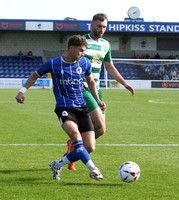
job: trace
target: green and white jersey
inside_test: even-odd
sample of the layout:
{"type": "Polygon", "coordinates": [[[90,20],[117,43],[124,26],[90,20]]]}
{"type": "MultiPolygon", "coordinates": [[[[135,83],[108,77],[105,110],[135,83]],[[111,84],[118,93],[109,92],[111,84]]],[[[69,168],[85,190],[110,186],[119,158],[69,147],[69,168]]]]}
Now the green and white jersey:
{"type": "Polygon", "coordinates": [[[111,48],[110,43],[106,40],[102,38],[98,41],[93,40],[90,36],[90,34],[86,34],[82,36],[85,37],[88,44],[86,49],[85,52],[85,57],[86,57],[90,60],[92,68],[92,74],[97,86],[98,89],[99,87],[99,82],[100,74],[102,63],[103,61],[110,62],[112,61],[111,54],[111,48]]]}

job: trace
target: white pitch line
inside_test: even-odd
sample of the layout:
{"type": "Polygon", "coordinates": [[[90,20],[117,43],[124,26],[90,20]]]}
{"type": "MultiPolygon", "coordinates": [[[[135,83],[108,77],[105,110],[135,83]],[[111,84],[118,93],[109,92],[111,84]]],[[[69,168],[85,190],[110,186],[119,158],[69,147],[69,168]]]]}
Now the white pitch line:
{"type": "MultiPolygon", "coordinates": [[[[54,103],[56,101],[45,101],[41,100],[43,101],[28,101],[28,103],[40,103],[38,102],[43,103],[54,103]]],[[[13,101],[0,101],[0,103],[17,103],[15,100],[13,101]]]]}
{"type": "MultiPolygon", "coordinates": [[[[179,144],[96,144],[96,146],[136,146],[140,147],[139,146],[143,147],[162,146],[162,147],[165,146],[171,147],[175,146],[179,146],[179,144]]],[[[0,144],[0,146],[66,146],[66,144],[0,144]]]]}
{"type": "Polygon", "coordinates": [[[171,99],[157,99],[155,100],[148,100],[149,103],[157,103],[170,104],[179,104],[179,101],[178,101],[174,99],[175,100],[171,99]]]}
{"type": "Polygon", "coordinates": [[[98,146],[150,146],[148,147],[153,146],[179,146],[179,144],[95,144],[98,146]]]}

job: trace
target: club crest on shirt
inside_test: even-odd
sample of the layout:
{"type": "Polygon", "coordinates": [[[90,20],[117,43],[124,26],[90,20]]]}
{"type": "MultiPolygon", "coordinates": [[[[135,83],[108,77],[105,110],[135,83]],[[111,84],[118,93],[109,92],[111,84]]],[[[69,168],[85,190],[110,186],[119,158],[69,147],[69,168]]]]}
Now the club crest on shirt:
{"type": "Polygon", "coordinates": [[[68,115],[67,111],[63,111],[62,114],[62,116],[68,116],[68,115]]]}
{"type": "Polygon", "coordinates": [[[82,73],[82,69],[79,65],[76,69],[76,71],[79,75],[80,74],[82,73]]]}

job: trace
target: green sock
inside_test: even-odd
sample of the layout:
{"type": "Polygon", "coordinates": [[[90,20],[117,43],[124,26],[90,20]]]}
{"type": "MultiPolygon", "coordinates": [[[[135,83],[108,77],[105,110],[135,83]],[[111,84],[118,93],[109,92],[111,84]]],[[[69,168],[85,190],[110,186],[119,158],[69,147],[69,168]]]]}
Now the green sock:
{"type": "Polygon", "coordinates": [[[95,133],[95,139],[99,138],[100,137],[96,135],[96,129],[94,127],[95,133]]]}
{"type": "Polygon", "coordinates": [[[95,139],[99,138],[99,136],[95,135],[95,139]]]}

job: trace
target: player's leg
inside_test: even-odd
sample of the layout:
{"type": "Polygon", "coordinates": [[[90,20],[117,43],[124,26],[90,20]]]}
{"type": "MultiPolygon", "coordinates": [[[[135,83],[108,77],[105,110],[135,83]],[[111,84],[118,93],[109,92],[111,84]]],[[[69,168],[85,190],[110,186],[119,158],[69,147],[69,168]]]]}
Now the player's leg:
{"type": "Polygon", "coordinates": [[[90,177],[95,179],[100,180],[103,178],[101,174],[92,161],[88,152],[83,145],[81,134],[88,135],[93,135],[94,138],[94,133],[91,119],[88,112],[86,107],[86,109],[83,109],[76,112],[71,112],[66,109],[65,110],[65,114],[64,111],[60,109],[56,110],[57,115],[59,118],[63,128],[70,138],[74,147],[74,150],[69,153],[68,155],[57,161],[50,162],[50,166],[53,171],[53,178],[56,179],[60,180],[59,176],[61,171],[62,166],[76,161],[80,159],[90,170],[90,177]],[[76,121],[79,121],[79,124],[77,125],[76,121]]]}
{"type": "MultiPolygon", "coordinates": [[[[64,120],[66,118],[67,119],[69,118],[75,120],[73,117],[73,116],[68,115],[67,110],[66,112],[66,107],[63,113],[63,108],[56,108],[55,111],[56,115],[57,115],[60,121],[61,125],[63,124],[62,121],[61,117],[63,117],[64,120]],[[63,115],[65,116],[62,116],[63,115]]],[[[72,142],[73,141],[69,140],[67,142],[67,152],[62,156],[64,157],[74,149],[73,144],[72,146],[72,142]]],[[[75,167],[75,162],[73,163],[69,163],[68,165],[68,169],[72,170],[76,170],[75,167]]],[[[70,114],[72,114],[71,112],[70,114]]]]}
{"type": "Polygon", "coordinates": [[[95,149],[96,142],[95,139],[94,127],[89,113],[87,107],[82,111],[83,113],[82,118],[81,116],[78,120],[78,127],[81,134],[81,135],[83,142],[83,143],[85,147],[88,152],[89,153],[93,152],[95,149]]]}
{"type": "Polygon", "coordinates": [[[96,142],[95,138],[95,134],[94,131],[89,131],[91,132],[86,132],[81,134],[84,146],[88,152],[88,153],[92,153],[95,149],[96,142]]]}
{"type": "MultiPolygon", "coordinates": [[[[86,127],[88,127],[89,126],[91,130],[93,130],[93,124],[91,123],[91,119],[89,119],[89,114],[88,117],[83,117],[78,120],[78,122],[80,133],[83,132],[83,134],[81,134],[83,141],[84,146],[88,152],[89,153],[93,152],[95,149],[95,144],[96,144],[94,131],[89,132],[91,133],[90,134],[86,134],[86,127]]],[[[75,165],[75,163],[72,163],[68,164],[68,169],[76,170],[75,165]]],[[[68,148],[67,152],[69,152],[70,148],[70,144],[71,145],[68,141],[68,148]]],[[[85,112],[87,112],[86,110],[85,112]]]]}
{"type": "MultiPolygon", "coordinates": [[[[74,150],[69,153],[68,155],[57,161],[54,161],[50,163],[50,166],[53,171],[53,178],[59,180],[60,180],[60,177],[59,177],[61,170],[62,167],[67,164],[70,163],[74,162],[80,159],[86,166],[90,171],[90,176],[91,178],[95,178],[96,180],[100,180],[103,178],[99,170],[95,166],[91,159],[91,158],[88,152],[83,145],[83,142],[79,130],[78,132],[78,127],[75,122],[68,120],[63,124],[63,128],[70,138],[74,147],[74,150]]],[[[86,136],[86,134],[90,134],[90,130],[89,132],[84,133],[86,136]]]]}
{"type": "MultiPolygon", "coordinates": [[[[66,156],[68,160],[72,163],[80,159],[86,166],[90,171],[90,177],[99,181],[102,179],[103,179],[103,177],[99,170],[94,164],[88,152],[84,146],[83,145],[83,140],[78,140],[74,142],[73,142],[74,140],[72,139],[72,143],[74,147],[74,150],[72,151],[66,156]]],[[[92,124],[92,123],[90,120],[89,114],[83,117],[85,118],[83,118],[79,119],[79,123],[78,128],[82,131],[81,136],[85,139],[86,144],[90,151],[93,151],[95,148],[95,142],[94,131],[89,131],[83,132],[83,130],[87,129],[91,130],[93,129],[92,124]],[[90,144],[88,145],[87,143],[89,142],[90,144]],[[85,123],[85,127],[84,125],[85,123]]],[[[62,165],[61,162],[62,158],[59,162],[60,163],[59,166],[57,162],[56,167],[60,167],[62,165]]],[[[65,127],[63,127],[66,132],[70,129],[65,129],[65,127]]],[[[68,134],[71,138],[72,135],[68,134]]],[[[74,127],[72,132],[75,130],[74,127]]],[[[67,128],[69,127],[68,125],[67,128]]],[[[80,132],[79,133],[80,135],[80,132]]]]}
{"type": "MultiPolygon", "coordinates": [[[[92,95],[89,89],[87,88],[85,88],[85,90],[83,92],[86,103],[93,123],[94,129],[95,127],[95,132],[96,138],[103,135],[104,134],[106,130],[105,123],[105,112],[100,109],[96,101],[92,95]]],[[[100,90],[98,90],[98,94],[99,96],[101,101],[103,101],[102,96],[102,94],[100,90]]]]}
{"type": "MultiPolygon", "coordinates": [[[[92,120],[95,131],[95,138],[97,138],[101,136],[105,133],[106,128],[105,127],[105,112],[100,109],[96,101],[92,95],[89,89],[87,87],[83,92],[86,103],[92,120]]],[[[82,139],[84,139],[84,145],[88,152],[90,153],[93,151],[95,144],[95,140],[94,142],[93,137],[88,138],[88,136],[87,135],[87,139],[86,136],[82,139]],[[89,141],[91,142],[88,142],[89,141]]],[[[102,100],[102,95],[100,90],[98,90],[98,93],[101,100],[102,100]]],[[[67,165],[69,166],[67,167],[70,168],[72,167],[70,165],[74,166],[72,168],[72,169],[74,168],[75,170],[74,164],[75,163],[67,165]]],[[[69,150],[69,147],[68,148],[69,150]]]]}
{"type": "Polygon", "coordinates": [[[90,112],[90,114],[95,130],[95,132],[96,138],[101,136],[105,133],[106,129],[105,124],[105,113],[104,115],[99,107],[98,107],[96,108],[90,112]]]}
{"type": "MultiPolygon", "coordinates": [[[[56,112],[58,116],[60,119],[60,121],[63,128],[70,138],[70,142],[81,141],[82,139],[80,134],[79,133],[77,125],[74,121],[70,120],[63,121],[62,120],[60,117],[59,112],[58,113],[56,112]]],[[[55,161],[51,162],[49,166],[50,166],[53,172],[53,179],[61,180],[60,179],[60,174],[62,167],[63,166],[67,164],[68,164],[72,163],[67,159],[67,155],[71,152],[70,151],[68,152],[67,150],[67,154],[63,156],[63,158],[57,161],[55,161]]],[[[64,118],[62,119],[64,120],[64,118]]]]}
{"type": "MultiPolygon", "coordinates": [[[[63,155],[65,156],[71,152],[73,149],[74,151],[74,148],[70,139],[69,141],[68,139],[67,144],[67,152],[63,155]]],[[[76,170],[75,165],[76,162],[72,162],[74,163],[69,163],[68,165],[68,169],[71,170],[76,170]]]]}

